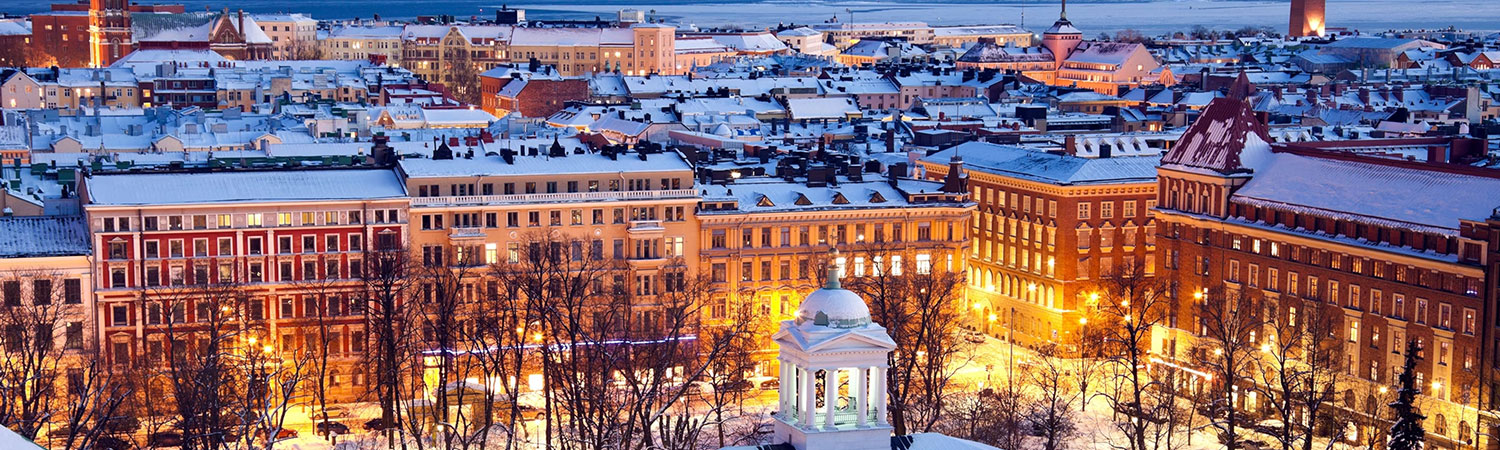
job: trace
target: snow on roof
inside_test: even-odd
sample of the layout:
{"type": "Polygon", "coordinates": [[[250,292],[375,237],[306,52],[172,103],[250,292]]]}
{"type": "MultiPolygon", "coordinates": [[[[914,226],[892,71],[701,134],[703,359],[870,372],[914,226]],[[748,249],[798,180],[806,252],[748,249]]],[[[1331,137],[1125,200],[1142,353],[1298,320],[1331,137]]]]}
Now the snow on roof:
{"type": "Polygon", "coordinates": [[[1259,147],[1266,146],[1270,140],[1265,125],[1260,122],[1247,102],[1231,98],[1219,98],[1210,102],[1196,121],[1191,125],[1178,142],[1163,158],[1163,165],[1178,165],[1195,168],[1208,169],[1221,173],[1232,173],[1244,168],[1255,168],[1242,159],[1242,152],[1249,150],[1256,152],[1269,151],[1259,147]]]}
{"type": "Polygon", "coordinates": [[[988,26],[963,26],[937,27],[933,28],[934,35],[938,37],[984,36],[999,34],[1029,34],[1030,32],[1014,25],[990,25],[988,26]]]}
{"type": "MultiPolygon", "coordinates": [[[[83,216],[67,216],[0,217],[0,258],[40,257],[57,256],[88,255],[90,251],[89,231],[83,216]]],[[[0,443],[4,443],[5,437],[0,434],[0,443]]],[[[1,444],[2,448],[13,448],[1,444]]]]}
{"type": "Polygon", "coordinates": [[[245,203],[291,201],[311,201],[400,198],[405,196],[405,188],[392,170],[293,170],[193,173],[110,174],[96,175],[86,181],[90,205],[163,205],[217,203],[245,203]]]}
{"type": "Polygon", "coordinates": [[[479,109],[423,109],[422,113],[427,125],[432,126],[448,126],[471,125],[487,126],[497,120],[494,116],[487,112],[479,109]]]}
{"type": "Polygon", "coordinates": [[[0,35],[28,35],[32,34],[29,21],[24,21],[19,19],[17,20],[8,20],[0,21],[0,35]]]}
{"type": "Polygon", "coordinates": [[[515,28],[511,35],[510,43],[511,47],[526,46],[582,46],[586,47],[604,45],[627,45],[633,42],[633,32],[627,28],[515,28]]]}
{"type": "Polygon", "coordinates": [[[938,433],[919,433],[910,435],[911,443],[907,450],[1000,450],[999,448],[976,442],[952,437],[938,433]]]}
{"type": "MultiPolygon", "coordinates": [[[[949,207],[956,203],[909,203],[903,190],[913,193],[926,192],[933,193],[940,192],[942,183],[917,180],[901,180],[901,190],[891,186],[886,180],[874,181],[851,182],[841,177],[837,185],[822,187],[809,187],[802,181],[787,181],[779,178],[758,177],[742,179],[726,185],[699,185],[705,201],[736,201],[738,209],[729,212],[742,213],[766,213],[850,209],[901,208],[927,205],[949,207]]],[[[723,213],[719,211],[701,211],[700,214],[723,213]]]]}
{"type": "Polygon", "coordinates": [[[400,26],[377,26],[375,27],[344,27],[334,28],[329,34],[329,38],[338,39],[338,38],[351,39],[391,39],[400,38],[404,28],[400,26]]]}
{"type": "Polygon", "coordinates": [[[1426,47],[1443,48],[1442,45],[1422,40],[1402,38],[1360,37],[1353,37],[1334,41],[1323,46],[1323,48],[1373,49],[1383,49],[1392,50],[1397,48],[1414,44],[1417,46],[1426,47]]]}
{"type": "Polygon", "coordinates": [[[776,36],[789,37],[808,37],[820,35],[822,33],[820,32],[804,26],[796,28],[780,31],[776,36]]]}
{"type": "MultiPolygon", "coordinates": [[[[532,156],[513,156],[514,164],[508,164],[499,156],[476,156],[472,159],[457,158],[449,160],[438,160],[419,158],[405,158],[398,163],[400,170],[410,178],[485,176],[534,175],[617,174],[623,172],[682,172],[690,175],[691,167],[677,152],[651,153],[643,162],[636,153],[620,154],[615,160],[598,153],[572,154],[572,148],[581,148],[582,144],[575,139],[561,139],[560,144],[570,153],[564,157],[532,156]]],[[[499,152],[509,144],[502,143],[487,144],[482,145],[484,152],[499,152]]],[[[546,155],[549,144],[542,145],[541,154],[546,155]]]]}
{"type": "Polygon", "coordinates": [[[240,16],[236,14],[231,14],[227,16],[229,25],[236,27],[236,29],[243,29],[245,34],[244,38],[247,44],[272,44],[273,40],[266,34],[259,24],[249,15],[243,16],[244,24],[239,24],[240,16]]]}
{"type": "Polygon", "coordinates": [[[814,120],[821,119],[843,119],[860,115],[861,111],[854,99],[845,97],[834,97],[830,98],[790,98],[786,100],[792,120],[810,119],[814,120]]]}
{"type": "Polygon", "coordinates": [[[143,73],[150,73],[154,75],[156,66],[160,63],[167,62],[179,62],[188,64],[199,63],[207,63],[212,66],[229,60],[216,52],[206,49],[194,50],[145,49],[132,51],[113,63],[109,67],[122,68],[131,68],[139,75],[143,73]]]}
{"type": "Polygon", "coordinates": [[[1290,207],[1313,214],[1338,215],[1340,219],[1405,228],[1417,227],[1421,231],[1455,235],[1462,219],[1481,220],[1489,217],[1500,202],[1495,193],[1500,191],[1500,178],[1359,161],[1339,160],[1277,152],[1263,169],[1257,171],[1250,181],[1233,195],[1233,201],[1260,206],[1290,207]]]}
{"type": "Polygon", "coordinates": [[[1070,21],[1065,18],[1060,18],[1050,27],[1044,31],[1044,34],[1082,34],[1082,31],[1072,25],[1070,21]]]}
{"type": "Polygon", "coordinates": [[[675,40],[675,52],[679,54],[727,52],[734,52],[734,49],[712,38],[706,37],[684,37],[675,40]]]}
{"type": "Polygon", "coordinates": [[[0,448],[16,450],[21,450],[34,448],[39,449],[44,448],[30,441],[4,426],[0,426],[0,448]]]}
{"type": "Polygon", "coordinates": [[[733,48],[741,52],[761,53],[783,51],[788,48],[785,44],[766,31],[757,33],[747,33],[715,34],[711,35],[712,39],[728,47],[733,48]]]}
{"type": "Polygon", "coordinates": [[[1091,64],[1106,64],[1117,65],[1124,64],[1135,52],[1140,51],[1145,52],[1143,44],[1108,42],[1084,42],[1073,53],[1068,56],[1067,61],[1091,64]]]}
{"type": "Polygon", "coordinates": [[[131,19],[132,34],[137,42],[172,42],[207,41],[215,14],[200,12],[178,14],[132,14],[131,19]]]}
{"type": "Polygon", "coordinates": [[[1154,156],[1126,156],[1103,158],[1085,158],[1068,155],[1060,155],[1023,147],[1003,145],[975,141],[958,145],[922,158],[923,162],[935,164],[947,164],[956,153],[962,158],[966,168],[992,174],[1062,185],[1137,183],[1154,183],[1158,161],[1154,156]]]}
{"type": "Polygon", "coordinates": [[[963,62],[986,63],[1017,62],[1049,62],[1053,60],[1051,51],[1043,47],[1023,47],[1003,46],[992,43],[986,42],[973,45],[957,59],[963,62]]]}

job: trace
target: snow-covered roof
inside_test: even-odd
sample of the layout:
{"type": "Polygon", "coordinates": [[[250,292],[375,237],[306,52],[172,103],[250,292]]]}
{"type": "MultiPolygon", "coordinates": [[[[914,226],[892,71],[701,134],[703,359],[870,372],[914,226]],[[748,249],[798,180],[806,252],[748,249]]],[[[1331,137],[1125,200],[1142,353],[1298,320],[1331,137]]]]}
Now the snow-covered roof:
{"type": "MultiPolygon", "coordinates": [[[[86,255],[90,254],[90,245],[89,232],[84,217],[76,215],[64,216],[0,217],[0,258],[15,258],[86,255]]],[[[4,445],[5,438],[0,431],[0,448],[14,448],[4,445]]]]}
{"type": "Polygon", "coordinates": [[[1104,64],[1117,65],[1124,64],[1136,51],[1145,51],[1143,44],[1110,42],[1086,42],[1078,47],[1072,54],[1068,55],[1067,61],[1091,64],[1104,64]]]}
{"type": "Polygon", "coordinates": [[[96,175],[86,180],[89,204],[112,206],[139,205],[170,205],[216,203],[244,203],[402,198],[406,191],[394,171],[383,169],[359,169],[355,170],[294,170],[188,173],[114,174],[96,175]]]}
{"type": "Polygon", "coordinates": [[[786,102],[792,119],[796,120],[807,119],[814,120],[825,119],[832,120],[843,119],[860,115],[861,111],[854,99],[843,97],[833,97],[829,98],[788,98],[786,102]]]}
{"type": "Polygon", "coordinates": [[[946,165],[955,154],[961,157],[966,169],[1004,176],[1061,185],[1140,183],[1154,183],[1158,159],[1153,156],[1124,156],[1104,158],[1085,158],[1068,155],[1060,155],[1029,148],[974,141],[943,150],[923,158],[923,162],[946,165]]]}
{"type": "Polygon", "coordinates": [[[538,156],[513,156],[513,164],[498,156],[479,156],[484,153],[499,153],[507,144],[485,144],[473,159],[458,158],[447,160],[439,160],[420,158],[406,158],[399,162],[400,170],[410,178],[523,175],[617,174],[623,172],[657,172],[690,171],[691,167],[677,152],[650,153],[644,161],[636,153],[620,154],[614,160],[599,153],[574,154],[572,150],[583,146],[575,139],[563,139],[560,143],[568,153],[565,157],[546,157],[547,149],[544,144],[538,156]]]}
{"type": "Polygon", "coordinates": [[[1453,235],[1457,234],[1461,219],[1484,220],[1500,205],[1500,178],[1359,161],[1339,160],[1276,152],[1234,196],[1231,201],[1258,206],[1272,206],[1359,222],[1453,235]]]}
{"type": "Polygon", "coordinates": [[[4,426],[0,426],[0,448],[18,450],[33,449],[31,448],[39,449],[44,448],[30,441],[4,426]]]}
{"type": "Polygon", "coordinates": [[[741,52],[760,53],[783,51],[789,47],[766,31],[758,33],[747,33],[715,34],[711,35],[712,39],[723,45],[737,50],[741,52]]]}
{"type": "Polygon", "coordinates": [[[458,109],[423,109],[422,112],[425,122],[428,126],[487,126],[497,120],[494,116],[482,110],[474,109],[456,108],[458,109]]]}
{"type": "MultiPolygon", "coordinates": [[[[854,209],[900,208],[929,205],[951,207],[956,203],[914,203],[907,201],[906,193],[940,193],[941,183],[918,180],[900,180],[897,187],[892,187],[887,181],[873,181],[851,182],[841,178],[837,185],[822,187],[809,187],[804,182],[788,181],[778,178],[758,177],[741,179],[727,185],[700,185],[705,201],[736,201],[738,208],[734,213],[783,213],[787,212],[854,209]]],[[[720,211],[703,211],[699,214],[716,214],[720,211]]]]}
{"type": "Polygon", "coordinates": [[[1266,153],[1269,140],[1265,125],[1259,121],[1247,102],[1232,98],[1219,98],[1210,102],[1199,117],[1187,130],[1177,144],[1163,157],[1162,164],[1212,170],[1221,173],[1232,173],[1246,168],[1255,169],[1248,161],[1243,160],[1243,153],[1266,153]]]}
{"type": "Polygon", "coordinates": [[[28,35],[32,34],[29,21],[19,20],[4,20],[0,22],[0,35],[28,35]]]}

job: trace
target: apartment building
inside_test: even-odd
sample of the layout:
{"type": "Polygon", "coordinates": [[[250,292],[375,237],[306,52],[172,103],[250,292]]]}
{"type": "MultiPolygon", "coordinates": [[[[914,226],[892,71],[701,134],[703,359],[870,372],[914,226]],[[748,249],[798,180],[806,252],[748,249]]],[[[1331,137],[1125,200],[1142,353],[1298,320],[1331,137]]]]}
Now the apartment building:
{"type": "Polygon", "coordinates": [[[562,76],[578,76],[601,72],[614,71],[631,76],[684,74],[687,69],[678,66],[676,59],[675,27],[656,24],[637,24],[627,28],[516,28],[509,43],[509,58],[512,63],[523,64],[535,59],[543,64],[554,66],[562,76]]]}
{"type": "MultiPolygon", "coordinates": [[[[1396,383],[1410,341],[1422,352],[1416,370],[1429,444],[1442,449],[1485,444],[1474,430],[1492,430],[1488,413],[1493,397],[1494,342],[1493,291],[1482,287],[1496,276],[1486,248],[1493,236],[1484,224],[1494,221],[1495,193],[1500,187],[1500,171],[1450,164],[1439,158],[1406,160],[1378,156],[1405,146],[1353,141],[1333,151],[1300,144],[1272,144],[1248,103],[1236,98],[1215,99],[1162,161],[1158,184],[1159,270],[1180,283],[1174,294],[1182,306],[1153,337],[1152,353],[1188,366],[1200,357],[1189,350],[1206,333],[1194,313],[1207,293],[1245,293],[1263,302],[1262,310],[1293,322],[1332,318],[1338,322],[1334,337],[1343,341],[1339,364],[1350,375],[1339,387],[1340,407],[1369,412],[1384,407],[1374,389],[1396,383]]],[[[1458,140],[1436,150],[1428,155],[1459,154],[1464,145],[1458,140]]],[[[1267,406],[1248,394],[1237,407],[1252,411],[1267,406]]],[[[1361,425],[1355,432],[1361,437],[1376,430],[1361,425]]]]}
{"type": "Polygon", "coordinates": [[[0,304],[11,311],[0,322],[3,334],[0,356],[16,361],[12,368],[25,367],[28,374],[52,377],[58,389],[65,389],[71,380],[80,379],[79,359],[91,355],[87,349],[97,342],[98,330],[95,326],[93,287],[90,266],[89,232],[80,216],[46,216],[42,217],[0,217],[0,304]],[[42,364],[27,364],[42,357],[59,363],[55,369],[42,364]],[[50,351],[45,355],[39,354],[37,349],[50,342],[50,351]]]}
{"type": "Polygon", "coordinates": [[[272,41],[272,58],[283,60],[309,56],[312,52],[306,51],[320,46],[317,40],[317,21],[302,14],[267,14],[253,16],[253,20],[272,41]]]}
{"type": "Polygon", "coordinates": [[[677,152],[588,153],[574,151],[583,147],[575,139],[546,141],[533,139],[482,144],[470,151],[450,149],[445,142],[429,159],[407,158],[400,161],[397,169],[411,197],[411,247],[429,267],[476,267],[520,259],[525,246],[547,235],[575,243],[570,252],[576,258],[610,258],[626,261],[630,273],[612,282],[626,283],[642,304],[640,314],[652,315],[649,305],[652,296],[683,286],[682,273],[694,273],[692,265],[698,243],[691,238],[699,229],[693,212],[699,198],[693,187],[693,170],[677,152]],[[493,151],[499,156],[482,156],[493,151]]]}
{"type": "MultiPolygon", "coordinates": [[[[829,183],[830,168],[810,168],[810,177],[788,179],[765,177],[732,178],[728,183],[699,186],[704,193],[698,216],[702,228],[694,233],[702,248],[696,265],[708,274],[716,291],[726,302],[751,301],[777,321],[791,318],[805,297],[820,286],[818,272],[825,263],[836,264],[842,277],[860,277],[911,270],[921,273],[935,270],[963,272],[967,267],[970,221],[974,207],[960,184],[899,178],[866,180],[839,176],[829,183]],[[832,248],[842,252],[834,261],[826,261],[832,248]]],[[[724,308],[716,306],[713,313],[723,315],[724,308]]]]}
{"type": "Polygon", "coordinates": [[[1050,343],[1068,344],[1090,302],[1092,288],[1099,279],[1125,267],[1151,267],[1153,263],[1155,225],[1151,211],[1156,201],[1155,172],[1157,157],[1113,157],[1091,158],[971,141],[920,159],[928,178],[945,177],[956,160],[968,173],[968,187],[977,206],[974,216],[968,280],[977,315],[996,314],[997,332],[1004,332],[1022,345],[1037,347],[1050,343]]]}
{"type": "Polygon", "coordinates": [[[235,316],[247,329],[236,337],[249,351],[288,352],[304,349],[318,339],[329,341],[333,370],[328,373],[337,396],[351,395],[363,390],[364,378],[357,366],[366,338],[358,280],[369,252],[402,248],[406,240],[407,197],[395,172],[387,169],[343,169],[156,173],[96,174],[80,184],[90,231],[101,344],[110,363],[120,367],[161,364],[168,345],[203,345],[190,339],[218,311],[235,316]],[[184,343],[163,342],[167,335],[184,343]]]}
{"type": "Polygon", "coordinates": [[[404,28],[399,26],[354,27],[334,27],[319,43],[323,49],[323,55],[326,59],[368,61],[401,66],[402,35],[404,28]]]}

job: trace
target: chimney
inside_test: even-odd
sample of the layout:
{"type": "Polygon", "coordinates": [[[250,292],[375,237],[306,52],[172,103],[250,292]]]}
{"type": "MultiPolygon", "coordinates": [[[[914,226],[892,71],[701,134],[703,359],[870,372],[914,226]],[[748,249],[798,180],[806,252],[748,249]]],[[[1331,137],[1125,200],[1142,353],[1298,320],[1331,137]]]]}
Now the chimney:
{"type": "Polygon", "coordinates": [[[237,13],[238,23],[238,30],[241,37],[246,39],[245,28],[245,22],[243,9],[239,9],[237,13]]]}
{"type": "Polygon", "coordinates": [[[1077,156],[1077,149],[1076,136],[1071,134],[1064,137],[1064,147],[1063,151],[1067,154],[1073,156],[1077,156]]]}
{"type": "Polygon", "coordinates": [[[967,193],[966,178],[963,171],[963,161],[955,149],[955,153],[950,159],[948,171],[944,179],[944,183],[941,189],[944,192],[954,194],[967,193]]]}

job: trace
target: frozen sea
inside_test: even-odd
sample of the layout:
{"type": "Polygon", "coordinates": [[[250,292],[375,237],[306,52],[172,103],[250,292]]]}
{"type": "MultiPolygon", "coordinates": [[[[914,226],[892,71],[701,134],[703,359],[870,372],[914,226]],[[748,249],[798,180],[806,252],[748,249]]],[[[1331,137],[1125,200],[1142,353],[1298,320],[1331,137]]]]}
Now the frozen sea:
{"type": "MultiPolygon", "coordinates": [[[[1011,1],[947,0],[940,1],[858,0],[797,1],[793,0],[657,0],[639,1],[615,0],[225,0],[178,0],[192,10],[229,6],[257,13],[300,12],[326,19],[379,16],[397,18],[439,14],[492,17],[493,11],[503,4],[526,9],[531,20],[611,18],[619,9],[655,10],[655,15],[677,25],[766,27],[782,23],[820,23],[837,16],[839,21],[848,21],[851,11],[855,22],[920,21],[935,25],[956,25],[1014,23],[1039,31],[1056,19],[1059,8],[1056,1],[1011,1]]],[[[1091,34],[1131,28],[1150,34],[1189,29],[1198,24],[1221,30],[1250,26],[1286,27],[1289,1],[1243,0],[1159,0],[1149,1],[1075,0],[1068,17],[1080,28],[1091,34]]],[[[1329,0],[1327,5],[1329,26],[1371,31],[1454,27],[1476,31],[1500,31],[1500,0],[1329,0]]],[[[46,8],[47,0],[0,0],[0,12],[23,14],[46,8]]],[[[165,3],[173,0],[144,0],[165,3]]]]}

